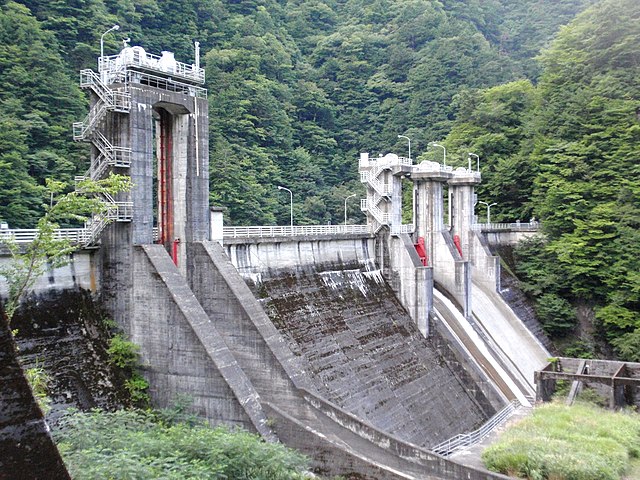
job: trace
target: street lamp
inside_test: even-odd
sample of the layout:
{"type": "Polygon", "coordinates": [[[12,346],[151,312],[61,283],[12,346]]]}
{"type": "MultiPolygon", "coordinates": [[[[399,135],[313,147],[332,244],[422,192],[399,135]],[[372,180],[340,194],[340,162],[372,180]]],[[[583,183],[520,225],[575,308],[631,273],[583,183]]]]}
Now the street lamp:
{"type": "Polygon", "coordinates": [[[347,196],[344,201],[344,224],[347,225],[347,200],[352,197],[356,196],[356,194],[352,194],[348,196],[347,196]]]}
{"type": "Polygon", "coordinates": [[[103,62],[104,52],[104,39],[105,35],[115,30],[119,30],[120,26],[117,24],[115,25],[114,25],[102,34],[100,40],[100,60],[99,69],[101,73],[104,68],[103,62]]]}
{"type": "Polygon", "coordinates": [[[292,191],[289,189],[285,187],[281,186],[277,186],[278,190],[284,190],[289,192],[290,196],[290,222],[292,229],[292,234],[293,232],[293,198],[292,191]]]}
{"type": "Polygon", "coordinates": [[[443,163],[446,168],[446,149],[444,146],[434,142],[432,142],[431,145],[435,147],[438,147],[443,148],[443,163]]]}
{"type": "Polygon", "coordinates": [[[398,135],[398,138],[403,138],[407,140],[408,140],[408,151],[409,159],[411,162],[411,142],[410,138],[404,135],[398,135]]]}
{"type": "Polygon", "coordinates": [[[487,224],[490,224],[490,215],[491,207],[497,205],[497,203],[492,203],[490,204],[486,202],[482,201],[478,201],[478,203],[484,204],[487,208],[487,224]]]}
{"type": "Polygon", "coordinates": [[[479,173],[479,156],[476,154],[472,153],[468,153],[469,163],[469,170],[471,170],[471,156],[476,157],[477,163],[477,170],[479,173]]]}

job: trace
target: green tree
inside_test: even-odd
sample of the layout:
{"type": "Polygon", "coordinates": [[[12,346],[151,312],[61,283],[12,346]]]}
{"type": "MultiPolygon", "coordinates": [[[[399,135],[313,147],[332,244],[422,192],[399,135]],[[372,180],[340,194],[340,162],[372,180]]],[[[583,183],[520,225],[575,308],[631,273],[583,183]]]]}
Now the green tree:
{"type": "Polygon", "coordinates": [[[8,295],[4,307],[5,316],[10,321],[21,300],[30,290],[38,278],[48,270],[66,265],[70,260],[69,255],[80,246],[71,242],[68,238],[61,238],[56,235],[56,230],[59,226],[59,222],[70,221],[83,221],[93,214],[100,214],[109,207],[99,198],[101,194],[115,195],[120,192],[129,190],[131,185],[129,177],[112,174],[105,179],[95,181],[86,179],[76,184],[76,190],[63,194],[66,185],[61,181],[47,180],[47,196],[50,203],[44,205],[45,213],[37,223],[36,234],[33,241],[23,246],[17,243],[8,235],[0,236],[0,243],[9,249],[12,259],[9,263],[0,267],[0,276],[4,277],[8,285],[8,295]]]}

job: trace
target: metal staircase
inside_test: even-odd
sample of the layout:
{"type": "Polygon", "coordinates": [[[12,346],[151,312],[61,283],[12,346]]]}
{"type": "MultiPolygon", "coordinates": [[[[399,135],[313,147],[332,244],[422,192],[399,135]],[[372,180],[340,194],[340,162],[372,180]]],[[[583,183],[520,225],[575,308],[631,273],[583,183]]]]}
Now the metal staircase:
{"type": "Polygon", "coordinates": [[[391,191],[390,187],[381,181],[379,177],[386,170],[390,169],[392,165],[386,164],[375,164],[370,170],[360,172],[360,178],[362,183],[364,183],[373,190],[373,193],[369,192],[366,199],[361,199],[361,210],[368,213],[373,219],[373,230],[375,234],[382,226],[389,225],[391,221],[391,215],[383,211],[379,206],[382,202],[386,202],[390,201],[391,191]]]}
{"type": "MultiPolygon", "coordinates": [[[[97,149],[97,155],[93,158],[89,169],[84,176],[76,177],[76,182],[89,178],[93,180],[98,180],[105,177],[109,168],[128,168],[131,163],[131,149],[126,147],[114,146],[100,130],[100,128],[109,112],[120,113],[128,113],[131,108],[131,95],[126,85],[120,90],[113,90],[100,80],[100,76],[88,68],[80,72],[80,87],[92,89],[97,100],[84,120],[73,124],[73,140],[90,142],[97,149]]],[[[103,194],[102,199],[107,207],[103,212],[94,216],[85,223],[84,246],[89,246],[98,242],[101,232],[110,222],[131,222],[133,206],[132,202],[117,202],[111,195],[103,194]]]]}

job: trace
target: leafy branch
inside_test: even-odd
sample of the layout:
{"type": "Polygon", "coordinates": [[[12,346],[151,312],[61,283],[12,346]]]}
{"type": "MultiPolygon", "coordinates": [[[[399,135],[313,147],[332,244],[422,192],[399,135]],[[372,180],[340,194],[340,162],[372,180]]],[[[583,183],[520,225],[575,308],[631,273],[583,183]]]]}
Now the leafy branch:
{"type": "Polygon", "coordinates": [[[63,193],[67,187],[65,183],[50,179],[46,180],[46,191],[50,201],[49,205],[45,205],[45,215],[38,220],[34,240],[28,244],[18,244],[13,237],[8,235],[0,238],[0,242],[9,250],[11,261],[6,265],[0,266],[0,275],[6,279],[8,286],[8,296],[4,308],[6,318],[10,322],[21,300],[30,290],[38,278],[48,270],[62,267],[70,262],[70,255],[81,246],[73,243],[71,239],[59,237],[56,233],[61,223],[84,222],[91,216],[105,213],[109,206],[101,199],[102,195],[113,196],[131,189],[131,180],[127,176],[112,174],[101,180],[87,179],[77,183],[75,191],[63,193]]]}

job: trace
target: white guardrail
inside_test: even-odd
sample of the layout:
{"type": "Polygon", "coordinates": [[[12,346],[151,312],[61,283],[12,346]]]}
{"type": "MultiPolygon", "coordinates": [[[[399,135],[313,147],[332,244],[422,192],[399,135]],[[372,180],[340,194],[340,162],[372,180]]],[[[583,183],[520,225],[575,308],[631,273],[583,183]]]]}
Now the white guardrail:
{"type": "Polygon", "coordinates": [[[223,227],[223,238],[271,237],[292,236],[338,235],[341,234],[371,234],[371,225],[296,225],[292,226],[253,226],[223,227]]]}
{"type": "MultiPolygon", "coordinates": [[[[21,244],[33,242],[38,232],[38,229],[0,229],[0,241],[5,240],[11,240],[16,243],[21,244]]],[[[55,231],[55,238],[60,239],[67,239],[74,243],[84,244],[88,239],[90,233],[88,229],[84,228],[69,228],[65,229],[59,229],[55,231]]]]}
{"type": "MultiPolygon", "coordinates": [[[[223,227],[223,238],[277,237],[290,236],[312,236],[323,235],[327,236],[345,234],[367,235],[372,234],[372,225],[365,225],[356,224],[352,225],[307,225],[281,226],[247,226],[223,227]]],[[[539,230],[539,223],[505,223],[473,224],[471,229],[485,231],[490,230],[535,231],[539,230]]],[[[0,240],[12,238],[17,243],[29,243],[33,241],[37,233],[37,229],[0,229],[0,240]]],[[[82,244],[86,242],[90,234],[89,230],[85,228],[69,228],[65,229],[57,229],[56,238],[67,238],[73,242],[82,244]]],[[[414,229],[413,225],[392,226],[392,234],[405,233],[411,233],[414,229]]],[[[132,207],[128,203],[122,207],[132,207]]]]}
{"type": "Polygon", "coordinates": [[[459,434],[431,448],[433,452],[446,457],[457,451],[474,445],[511,417],[516,410],[521,405],[518,400],[514,400],[497,413],[482,426],[478,430],[463,434],[459,434]]]}
{"type": "Polygon", "coordinates": [[[526,222],[504,223],[482,223],[472,224],[471,227],[472,230],[483,231],[538,231],[540,228],[540,223],[536,221],[531,222],[526,222]]]}

